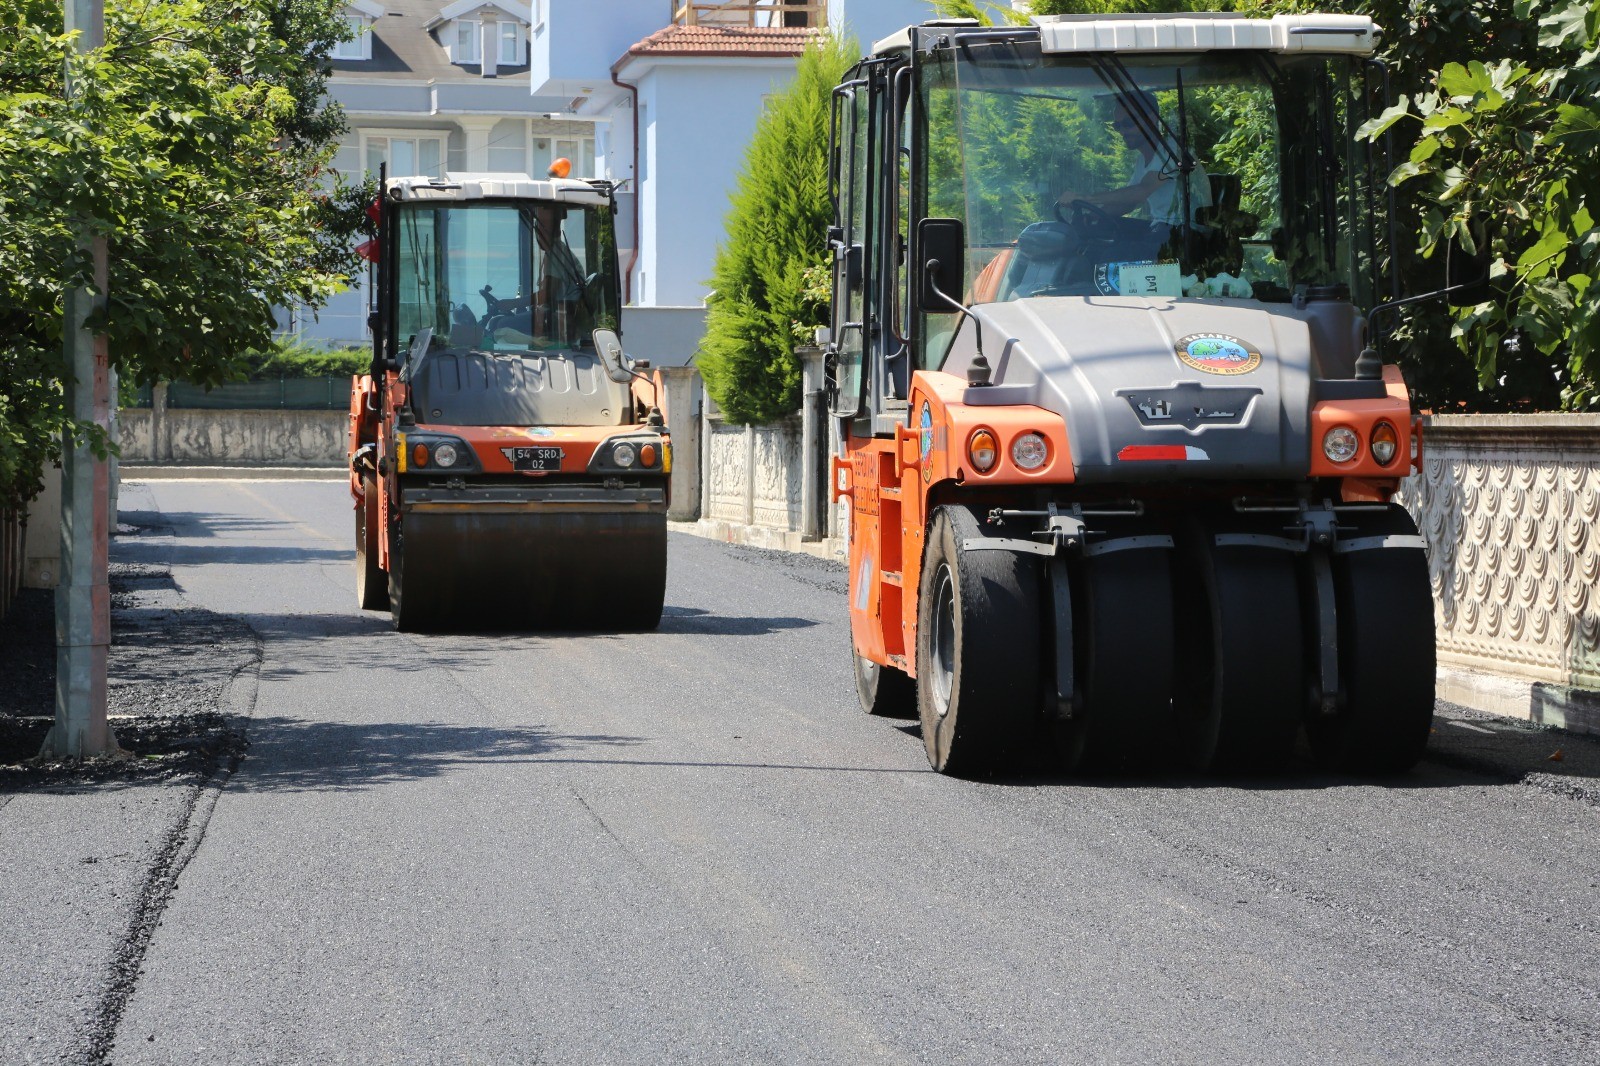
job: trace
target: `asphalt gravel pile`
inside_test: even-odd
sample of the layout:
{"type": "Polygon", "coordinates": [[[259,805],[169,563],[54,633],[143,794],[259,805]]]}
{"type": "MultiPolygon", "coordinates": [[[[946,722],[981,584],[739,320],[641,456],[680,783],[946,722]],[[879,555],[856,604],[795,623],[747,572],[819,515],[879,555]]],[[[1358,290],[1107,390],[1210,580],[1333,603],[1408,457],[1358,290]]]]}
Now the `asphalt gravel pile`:
{"type": "MultiPolygon", "coordinates": [[[[0,791],[90,782],[203,779],[242,756],[247,746],[243,723],[218,710],[223,691],[236,675],[260,662],[259,641],[243,621],[209,611],[183,600],[167,567],[138,563],[112,563],[109,569],[113,632],[108,664],[107,714],[125,755],[72,763],[41,761],[36,758],[54,717],[56,661],[53,594],[30,589],[0,627],[0,791]]],[[[150,527],[122,528],[125,536],[168,532],[150,527]]]]}

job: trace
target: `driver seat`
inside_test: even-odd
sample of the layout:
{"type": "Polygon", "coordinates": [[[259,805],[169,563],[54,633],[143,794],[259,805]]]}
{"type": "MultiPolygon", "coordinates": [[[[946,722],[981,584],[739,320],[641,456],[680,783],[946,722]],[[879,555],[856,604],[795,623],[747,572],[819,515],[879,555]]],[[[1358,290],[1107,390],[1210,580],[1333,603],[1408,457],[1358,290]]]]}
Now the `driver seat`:
{"type": "Polygon", "coordinates": [[[1067,264],[1079,245],[1068,224],[1055,221],[1042,221],[1028,225],[1018,237],[1015,253],[998,294],[1000,300],[1017,299],[1032,295],[1042,290],[1057,288],[1062,284],[1067,264]]]}
{"type": "Polygon", "coordinates": [[[482,331],[472,310],[466,304],[459,304],[452,307],[449,343],[450,348],[459,348],[474,349],[480,346],[482,338],[482,331]]]}

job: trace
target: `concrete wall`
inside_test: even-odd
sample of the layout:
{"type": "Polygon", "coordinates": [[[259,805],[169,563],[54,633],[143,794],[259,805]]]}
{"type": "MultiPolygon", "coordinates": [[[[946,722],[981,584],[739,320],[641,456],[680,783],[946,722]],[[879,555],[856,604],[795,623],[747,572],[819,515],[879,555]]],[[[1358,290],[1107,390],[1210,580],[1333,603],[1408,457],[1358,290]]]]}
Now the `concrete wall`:
{"type": "Polygon", "coordinates": [[[125,409],[121,413],[123,461],[211,465],[261,464],[268,465],[340,466],[347,455],[348,414],[340,411],[223,410],[125,409]]]}
{"type": "Polygon", "coordinates": [[[661,307],[627,306],[622,309],[621,322],[624,347],[630,357],[648,359],[655,367],[686,366],[696,354],[705,329],[706,309],[702,307],[661,307]]]}
{"type": "Polygon", "coordinates": [[[43,489],[30,505],[24,541],[22,585],[29,588],[54,588],[60,579],[61,547],[62,472],[60,467],[47,465],[42,473],[43,489]]]}

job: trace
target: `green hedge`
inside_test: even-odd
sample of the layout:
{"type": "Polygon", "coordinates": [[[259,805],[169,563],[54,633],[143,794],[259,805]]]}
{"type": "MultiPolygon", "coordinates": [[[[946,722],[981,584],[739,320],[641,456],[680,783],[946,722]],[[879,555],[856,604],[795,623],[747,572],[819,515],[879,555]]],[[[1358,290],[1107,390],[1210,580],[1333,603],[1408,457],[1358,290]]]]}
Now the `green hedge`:
{"type": "MultiPolygon", "coordinates": [[[[368,371],[372,352],[355,348],[325,349],[301,343],[286,343],[262,352],[247,352],[238,362],[247,369],[247,378],[210,387],[176,381],[168,385],[167,406],[174,409],[240,409],[341,410],[348,408],[350,377],[368,371]]],[[[120,406],[131,408],[149,408],[152,403],[151,387],[124,384],[120,391],[120,406]]]]}

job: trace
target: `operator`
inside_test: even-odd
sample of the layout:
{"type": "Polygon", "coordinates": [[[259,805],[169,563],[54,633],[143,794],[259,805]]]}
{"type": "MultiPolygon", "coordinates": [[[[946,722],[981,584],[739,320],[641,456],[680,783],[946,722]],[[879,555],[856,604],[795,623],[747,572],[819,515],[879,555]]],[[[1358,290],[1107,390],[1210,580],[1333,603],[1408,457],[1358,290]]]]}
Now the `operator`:
{"type": "MultiPolygon", "coordinates": [[[[1150,133],[1162,129],[1156,97],[1146,89],[1138,92],[1118,94],[1113,101],[1111,127],[1140,158],[1127,185],[1094,193],[1064,190],[1057,199],[1062,208],[1070,210],[1072,203],[1082,201],[1113,217],[1137,218],[1147,223],[1158,244],[1163,243],[1172,227],[1183,225],[1184,202],[1177,179],[1182,150],[1170,140],[1160,147],[1150,133]]],[[[1211,205],[1210,181],[1202,168],[1197,163],[1190,174],[1190,208],[1192,212],[1211,205]]]]}
{"type": "Polygon", "coordinates": [[[540,205],[534,208],[534,237],[541,254],[542,274],[533,290],[527,294],[499,302],[496,313],[503,315],[491,323],[491,329],[507,328],[526,335],[551,337],[563,332],[557,320],[564,316],[576,296],[573,291],[575,286],[581,292],[583,281],[581,268],[567,244],[560,225],[564,213],[554,206],[540,205]]]}

